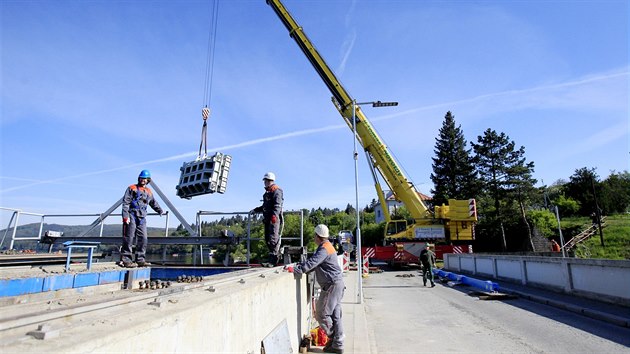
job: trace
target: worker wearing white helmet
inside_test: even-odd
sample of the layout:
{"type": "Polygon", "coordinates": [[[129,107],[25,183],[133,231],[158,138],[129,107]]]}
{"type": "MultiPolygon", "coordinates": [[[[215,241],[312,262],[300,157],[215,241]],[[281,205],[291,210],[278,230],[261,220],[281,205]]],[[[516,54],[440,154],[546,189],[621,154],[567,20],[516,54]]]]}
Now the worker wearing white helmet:
{"type": "Polygon", "coordinates": [[[315,252],[306,260],[297,264],[290,268],[296,274],[301,274],[315,271],[317,281],[320,286],[321,290],[316,306],[316,318],[320,326],[328,335],[329,339],[323,351],[327,353],[343,353],[343,342],[344,338],[342,321],[341,302],[345,288],[343,281],[343,274],[337,259],[337,252],[329,240],[329,231],[327,225],[321,224],[315,227],[314,241],[318,246],[315,252]]]}
{"type": "Polygon", "coordinates": [[[272,172],[267,172],[263,177],[265,192],[263,195],[263,204],[253,209],[252,213],[263,213],[264,234],[266,243],[269,251],[268,257],[268,261],[265,265],[270,267],[275,266],[279,263],[280,257],[280,231],[283,220],[282,210],[283,206],[283,190],[275,183],[276,175],[272,172]]]}

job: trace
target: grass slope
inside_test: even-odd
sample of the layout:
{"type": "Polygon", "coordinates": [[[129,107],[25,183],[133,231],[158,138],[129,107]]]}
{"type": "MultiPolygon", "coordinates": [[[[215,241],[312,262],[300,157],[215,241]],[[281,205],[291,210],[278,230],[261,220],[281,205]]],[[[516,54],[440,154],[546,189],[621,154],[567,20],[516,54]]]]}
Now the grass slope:
{"type": "MultiPolygon", "coordinates": [[[[612,215],[607,217],[605,222],[607,226],[603,228],[603,235],[604,247],[602,244],[599,232],[579,246],[576,251],[576,256],[587,258],[609,259],[622,260],[630,260],[630,214],[622,214],[618,215],[612,215]]],[[[592,221],[588,218],[566,218],[562,223],[563,233],[565,233],[565,229],[571,233],[571,230],[582,229],[586,228],[592,221]]]]}

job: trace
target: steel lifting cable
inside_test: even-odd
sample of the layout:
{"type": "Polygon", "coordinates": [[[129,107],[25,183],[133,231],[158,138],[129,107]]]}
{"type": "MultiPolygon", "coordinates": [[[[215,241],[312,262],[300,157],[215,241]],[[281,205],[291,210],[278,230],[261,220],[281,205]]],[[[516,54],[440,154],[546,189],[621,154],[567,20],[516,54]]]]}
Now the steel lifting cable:
{"type": "Polygon", "coordinates": [[[202,148],[204,151],[203,158],[207,157],[207,120],[210,115],[210,109],[213,75],[214,54],[215,52],[214,48],[216,39],[218,11],[218,0],[212,1],[211,9],[212,11],[211,22],[208,39],[207,56],[206,69],[204,85],[203,106],[202,113],[203,123],[201,137],[201,141],[199,149],[198,159],[202,159],[202,148]]]}

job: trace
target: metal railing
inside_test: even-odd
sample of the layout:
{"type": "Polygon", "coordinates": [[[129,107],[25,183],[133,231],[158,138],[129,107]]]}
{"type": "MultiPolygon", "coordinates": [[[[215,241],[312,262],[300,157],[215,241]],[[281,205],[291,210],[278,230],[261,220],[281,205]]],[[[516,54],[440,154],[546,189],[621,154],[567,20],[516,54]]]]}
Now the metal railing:
{"type": "MultiPolygon", "coordinates": [[[[562,247],[564,249],[568,252],[573,250],[577,245],[587,240],[598,232],[598,225],[595,223],[593,223],[580,233],[577,235],[572,237],[569,241],[565,243],[562,247]]],[[[605,222],[607,216],[601,216],[601,224],[602,228],[607,226],[605,222]]]]}
{"type": "MultiPolygon", "coordinates": [[[[46,214],[27,212],[20,209],[12,208],[0,207],[0,211],[4,210],[12,213],[9,221],[4,231],[0,244],[1,249],[7,235],[11,233],[9,249],[14,249],[15,241],[23,241],[34,240],[41,241],[45,234],[44,226],[49,218],[63,218],[94,217],[98,218],[91,225],[87,225],[86,229],[79,235],[84,236],[93,230],[98,227],[98,237],[103,237],[104,226],[104,222],[108,216],[115,216],[122,217],[121,213],[114,214],[110,212],[103,214],[46,214]],[[18,231],[20,219],[24,215],[40,217],[37,235],[19,236],[18,231]]],[[[257,220],[251,212],[227,212],[205,211],[201,210],[196,213],[196,233],[198,237],[202,237],[202,216],[232,215],[245,215],[247,224],[246,235],[245,239],[247,251],[247,257],[246,261],[248,266],[250,265],[251,251],[251,242],[263,240],[265,238],[251,237],[252,223],[257,220]]],[[[287,237],[282,234],[284,230],[280,230],[280,242],[300,240],[300,247],[304,247],[304,213],[302,209],[296,211],[285,211],[282,215],[293,214],[297,214],[300,218],[300,227],[299,236],[287,237]]],[[[164,237],[168,237],[169,229],[169,213],[165,213],[164,237]]],[[[199,245],[200,257],[200,262],[203,266],[203,245],[199,245]]],[[[197,257],[196,254],[198,248],[193,248],[193,259],[196,264],[197,257]]],[[[147,216],[160,216],[156,213],[148,213],[147,216]]],[[[284,221],[281,226],[284,227],[284,221]]]]}
{"type": "MultiPolygon", "coordinates": [[[[246,243],[247,254],[246,259],[246,264],[250,266],[251,248],[251,242],[254,241],[264,240],[264,238],[252,238],[251,235],[252,223],[254,219],[251,211],[247,212],[225,212],[207,211],[199,210],[196,215],[196,222],[197,232],[199,236],[203,236],[201,226],[202,221],[201,216],[231,215],[246,215],[247,226],[246,243]]],[[[299,240],[302,248],[304,245],[304,214],[302,209],[297,211],[284,211],[282,215],[291,214],[300,214],[300,233],[299,237],[285,237],[282,235],[283,229],[281,229],[279,243],[283,240],[299,240]]],[[[201,254],[203,255],[203,250],[200,245],[201,254]]],[[[225,257],[229,257],[229,253],[225,257]]],[[[284,221],[282,225],[284,227],[284,221]]]]}
{"type": "MultiPolygon", "coordinates": [[[[79,217],[96,217],[100,219],[92,225],[99,227],[98,237],[103,237],[104,222],[107,216],[102,217],[102,214],[44,214],[28,212],[23,211],[20,209],[0,207],[0,210],[8,211],[12,213],[11,217],[0,241],[0,247],[1,249],[8,233],[11,232],[11,236],[9,245],[9,249],[14,249],[15,241],[38,240],[40,242],[44,233],[44,224],[46,223],[46,219],[64,217],[68,218],[79,217]],[[38,234],[35,236],[18,236],[17,231],[20,226],[19,221],[21,215],[36,216],[40,217],[38,234]]],[[[168,211],[165,216],[164,236],[168,237],[169,214],[168,211]]],[[[121,213],[117,214],[108,214],[108,216],[116,216],[122,217],[121,213]]],[[[83,232],[85,235],[96,227],[93,227],[83,232]]],[[[160,214],[154,213],[148,213],[149,216],[157,216],[160,214]]]]}

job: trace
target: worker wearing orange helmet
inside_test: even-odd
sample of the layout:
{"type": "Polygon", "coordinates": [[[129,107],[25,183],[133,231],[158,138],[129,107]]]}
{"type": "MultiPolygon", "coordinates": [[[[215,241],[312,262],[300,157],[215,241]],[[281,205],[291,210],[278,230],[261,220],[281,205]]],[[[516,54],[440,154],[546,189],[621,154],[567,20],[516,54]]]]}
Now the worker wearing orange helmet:
{"type": "Polygon", "coordinates": [[[253,209],[251,213],[262,213],[263,218],[264,232],[265,240],[269,251],[268,258],[268,262],[264,265],[270,267],[276,266],[279,262],[280,258],[280,248],[281,226],[283,219],[282,211],[283,205],[283,190],[275,183],[276,175],[272,172],[267,172],[263,177],[265,192],[263,195],[263,204],[253,209]]]}
{"type": "Polygon", "coordinates": [[[142,267],[150,264],[145,259],[148,240],[146,226],[147,205],[160,215],[165,213],[153,196],[152,192],[147,186],[151,179],[151,173],[147,170],[142,170],[138,177],[138,183],[130,185],[126,190],[122,200],[123,240],[121,250],[121,266],[127,268],[134,268],[138,266],[142,267]],[[133,253],[132,246],[136,243],[135,256],[135,263],[133,259],[133,253]]]}

